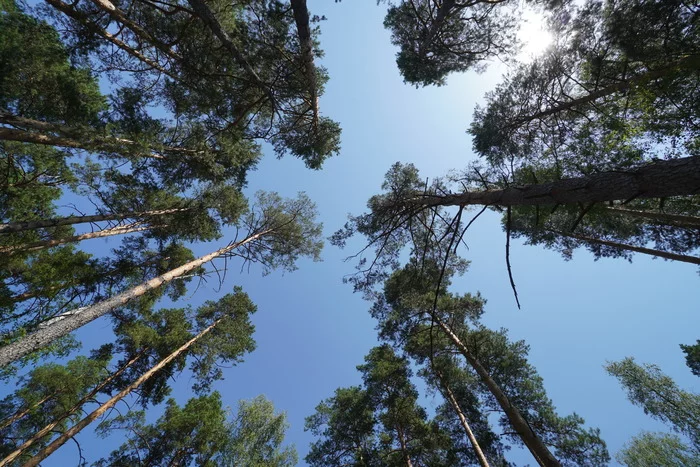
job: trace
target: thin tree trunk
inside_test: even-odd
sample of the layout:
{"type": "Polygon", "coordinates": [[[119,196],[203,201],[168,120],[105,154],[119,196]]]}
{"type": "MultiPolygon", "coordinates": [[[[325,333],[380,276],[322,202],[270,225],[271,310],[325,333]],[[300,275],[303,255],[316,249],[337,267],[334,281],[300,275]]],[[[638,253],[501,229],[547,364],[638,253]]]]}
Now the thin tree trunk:
{"type": "Polygon", "coordinates": [[[528,116],[517,118],[512,126],[517,126],[561,112],[569,110],[579,106],[587,104],[609,95],[626,90],[633,86],[641,85],[647,83],[652,80],[664,77],[672,73],[682,70],[695,70],[700,68],[700,55],[688,55],[682,59],[665,66],[616,83],[567,102],[555,106],[528,116]]]}
{"type": "Polygon", "coordinates": [[[610,212],[623,214],[634,217],[638,217],[652,220],[664,224],[676,225],[680,227],[695,228],[700,227],[700,217],[675,214],[661,212],[629,209],[615,206],[611,207],[609,206],[604,208],[610,212]]]}
{"type": "Polygon", "coordinates": [[[472,431],[464,414],[456,398],[450,388],[444,380],[443,375],[437,370],[436,374],[444,391],[446,398],[458,416],[461,424],[464,429],[468,439],[470,441],[481,467],[490,467],[488,462],[475,436],[472,431]]]}
{"type": "Polygon", "coordinates": [[[605,240],[575,234],[556,231],[551,232],[564,236],[573,238],[584,242],[603,245],[623,250],[635,252],[677,261],[700,265],[700,257],[697,257],[672,253],[654,249],[642,247],[605,240]]]}
{"type": "Polygon", "coordinates": [[[44,0],[49,4],[69,17],[78,22],[90,31],[102,37],[111,43],[147,65],[165,74],[174,80],[179,81],[177,77],[155,61],[150,59],[140,52],[134,49],[107,31],[95,25],[87,16],[76,10],[69,5],[59,0],[44,0]]]}
{"type": "Polygon", "coordinates": [[[46,240],[17,245],[0,246],[0,254],[12,254],[20,252],[24,252],[35,251],[69,243],[74,243],[89,239],[100,238],[117,235],[121,235],[143,231],[150,230],[154,228],[164,227],[163,225],[153,226],[140,226],[138,222],[126,225],[108,228],[98,231],[58,239],[46,240]]]}
{"type": "Polygon", "coordinates": [[[317,128],[319,112],[317,89],[316,68],[315,70],[313,55],[313,44],[311,36],[309,12],[307,7],[306,0],[291,0],[291,5],[297,28],[297,33],[301,47],[301,52],[309,88],[310,96],[310,103],[313,114],[313,122],[314,128],[317,128]]]}
{"type": "Polygon", "coordinates": [[[13,415],[3,420],[0,424],[0,430],[1,430],[9,426],[13,423],[21,419],[25,416],[30,412],[40,406],[48,400],[56,395],[56,393],[54,393],[46,396],[37,402],[28,407],[23,410],[17,412],[13,415]]]}
{"type": "Polygon", "coordinates": [[[86,324],[102,316],[117,307],[125,304],[131,300],[161,286],[218,257],[274,231],[274,229],[266,229],[238,242],[233,243],[214,252],[194,260],[103,301],[80,310],[75,310],[63,319],[49,326],[39,329],[17,341],[0,348],[0,368],[5,366],[31,353],[44,347],[60,337],[67,335],[86,324]]]}
{"type": "Polygon", "coordinates": [[[0,461],[0,467],[4,467],[16,459],[24,452],[31,447],[34,443],[50,433],[59,423],[72,415],[82,408],[82,406],[93,398],[99,391],[125,371],[145,354],[146,350],[142,350],[117,371],[108,377],[81,399],[71,408],[60,417],[47,425],[22,444],[21,446],[0,461]]]}
{"type": "Polygon", "coordinates": [[[408,452],[407,445],[404,433],[402,428],[399,425],[397,428],[397,432],[399,439],[400,444],[402,453],[404,458],[404,462],[406,463],[406,467],[413,467],[412,461],[408,452]]]}
{"type": "Polygon", "coordinates": [[[561,463],[555,458],[540,438],[532,429],[517,407],[513,406],[507,396],[479,361],[454,333],[436,314],[432,314],[434,320],[447,336],[456,346],[468,362],[474,369],[482,381],[488,388],[504,412],[513,428],[539,464],[545,467],[561,467],[561,463]]]}
{"type": "Polygon", "coordinates": [[[62,434],[49,445],[40,451],[26,463],[22,467],[35,467],[43,460],[55,451],[67,441],[78,433],[89,424],[104,414],[104,413],[150,378],[156,373],[198,341],[218,325],[225,318],[220,318],[161,361],[124,389],[110,399],[71,428],[62,434]]]}
{"type": "Polygon", "coordinates": [[[692,195],[700,192],[700,156],[695,156],[654,162],[640,167],[623,171],[603,172],[579,178],[564,179],[548,183],[514,186],[499,190],[489,190],[442,195],[422,195],[405,200],[402,204],[427,207],[438,206],[493,205],[510,206],[535,205],[573,204],[623,200],[635,198],[658,198],[674,196],[692,195]]]}
{"type": "Polygon", "coordinates": [[[0,224],[0,234],[17,232],[29,230],[34,230],[42,228],[53,227],[68,225],[106,221],[129,219],[142,219],[181,212],[189,211],[193,208],[174,208],[170,209],[148,211],[120,213],[101,214],[77,216],[39,220],[0,224]]]}

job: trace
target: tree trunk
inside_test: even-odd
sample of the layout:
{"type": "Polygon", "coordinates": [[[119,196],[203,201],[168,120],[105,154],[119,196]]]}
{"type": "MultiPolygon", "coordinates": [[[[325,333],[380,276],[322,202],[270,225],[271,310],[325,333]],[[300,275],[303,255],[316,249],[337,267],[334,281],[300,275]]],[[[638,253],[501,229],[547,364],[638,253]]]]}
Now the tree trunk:
{"type": "Polygon", "coordinates": [[[397,433],[399,440],[402,453],[406,467],[413,467],[412,461],[408,452],[407,445],[405,437],[403,430],[401,426],[397,426],[397,433]]]}
{"type": "Polygon", "coordinates": [[[447,336],[456,346],[460,352],[474,369],[482,381],[488,388],[497,401],[504,412],[513,428],[539,464],[546,467],[561,467],[561,463],[554,457],[547,447],[539,437],[533,430],[517,408],[513,406],[507,396],[500,387],[493,379],[488,372],[471,352],[442,320],[434,314],[432,314],[434,320],[447,336]]]}
{"type": "Polygon", "coordinates": [[[146,381],[161,369],[184,352],[218,325],[225,318],[220,318],[161,361],[124,389],[110,399],[71,428],[62,434],[49,445],[40,451],[26,463],[22,467],[35,467],[43,460],[55,451],[71,438],[92,422],[98,418],[146,381]]]}
{"type": "Polygon", "coordinates": [[[301,47],[302,59],[304,66],[308,83],[310,95],[310,103],[313,114],[313,126],[317,129],[319,111],[317,89],[316,70],[314,65],[313,50],[313,44],[311,36],[309,12],[307,7],[306,0],[291,0],[291,4],[297,28],[297,32],[301,47]]]}
{"type": "Polygon", "coordinates": [[[677,261],[700,265],[700,257],[689,256],[648,248],[599,239],[591,237],[556,231],[551,231],[554,233],[579,240],[584,242],[603,245],[623,250],[635,252],[677,261]]]}
{"type": "Polygon", "coordinates": [[[0,368],[5,366],[31,353],[44,347],[59,338],[69,334],[84,325],[104,315],[113,309],[162,285],[218,257],[274,231],[274,229],[267,229],[250,236],[242,241],[233,243],[212,253],[208,254],[123,292],[101,302],[82,309],[73,310],[68,316],[52,324],[21,338],[17,341],[0,348],[0,368]]]}
{"type": "Polygon", "coordinates": [[[472,431],[464,414],[458,402],[450,388],[445,382],[442,374],[438,371],[436,371],[436,375],[439,379],[440,383],[443,388],[445,397],[448,401],[457,415],[470,443],[474,450],[481,467],[489,467],[488,462],[475,436],[472,431]]]}
{"type": "Polygon", "coordinates": [[[179,81],[177,77],[155,61],[150,59],[138,51],[129,46],[115,36],[103,29],[96,26],[87,16],[76,10],[71,6],[59,0],[44,0],[49,4],[66,15],[79,23],[89,31],[102,37],[111,43],[147,65],[165,74],[174,80],[179,81]]]}
{"type": "Polygon", "coordinates": [[[626,90],[633,86],[642,85],[655,79],[662,78],[670,74],[683,70],[696,70],[700,68],[700,55],[688,55],[682,59],[660,68],[654,70],[650,70],[637,76],[621,81],[585,95],[528,116],[517,118],[512,126],[516,127],[520,125],[564,111],[570,110],[579,106],[587,104],[609,95],[626,90]]]}
{"type": "Polygon", "coordinates": [[[40,250],[68,243],[73,243],[88,239],[108,237],[108,236],[121,235],[143,231],[150,230],[157,227],[164,227],[163,225],[155,226],[140,226],[138,222],[121,226],[117,226],[112,228],[108,228],[98,231],[58,239],[38,241],[25,244],[15,245],[0,246],[0,254],[12,254],[20,252],[27,252],[40,250]]]}
{"type": "Polygon", "coordinates": [[[634,169],[604,172],[578,178],[563,179],[553,182],[538,184],[514,186],[499,190],[490,190],[441,195],[427,194],[405,200],[403,204],[423,207],[442,206],[487,205],[515,206],[524,205],[583,204],[598,202],[624,200],[635,198],[657,198],[698,194],[700,190],[700,156],[695,156],[654,162],[634,169]]]}
{"type": "Polygon", "coordinates": [[[0,234],[17,232],[29,230],[34,230],[42,228],[53,227],[68,225],[106,221],[121,220],[129,218],[134,219],[140,219],[188,211],[193,208],[174,208],[170,209],[148,211],[120,213],[101,214],[77,216],[71,216],[59,218],[39,220],[0,224],[0,234]]]}
{"type": "Polygon", "coordinates": [[[45,402],[56,395],[56,392],[43,398],[37,402],[28,407],[23,410],[17,412],[13,415],[3,420],[0,424],[0,430],[1,430],[9,426],[13,423],[21,419],[28,414],[28,413],[42,405],[45,402]]]}
{"type": "Polygon", "coordinates": [[[616,206],[610,207],[609,206],[604,208],[611,213],[618,213],[634,217],[638,217],[652,220],[662,224],[672,225],[689,228],[700,228],[700,217],[675,214],[661,212],[629,209],[616,206]]]}
{"type": "Polygon", "coordinates": [[[59,423],[72,415],[82,408],[83,405],[89,401],[104,387],[125,371],[145,354],[146,350],[142,350],[117,371],[112,374],[92,390],[59,418],[50,423],[40,430],[18,448],[0,461],[0,467],[3,467],[9,464],[34,444],[34,443],[50,433],[59,423]]]}

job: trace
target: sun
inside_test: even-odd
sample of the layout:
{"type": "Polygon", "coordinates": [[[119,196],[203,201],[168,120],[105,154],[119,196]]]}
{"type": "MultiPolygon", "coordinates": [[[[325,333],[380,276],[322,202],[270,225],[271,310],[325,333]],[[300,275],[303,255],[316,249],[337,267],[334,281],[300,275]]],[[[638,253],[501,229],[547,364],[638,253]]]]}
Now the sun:
{"type": "Polygon", "coordinates": [[[523,45],[518,58],[524,61],[529,61],[543,52],[553,41],[553,35],[546,29],[546,24],[542,15],[530,10],[525,10],[522,17],[523,21],[518,36],[523,45]]]}

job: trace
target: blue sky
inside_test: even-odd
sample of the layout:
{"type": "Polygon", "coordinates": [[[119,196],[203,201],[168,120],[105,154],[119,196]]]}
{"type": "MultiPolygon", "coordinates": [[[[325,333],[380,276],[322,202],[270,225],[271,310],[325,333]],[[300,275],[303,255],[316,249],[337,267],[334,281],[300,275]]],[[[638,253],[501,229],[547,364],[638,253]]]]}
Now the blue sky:
{"type": "MultiPolygon", "coordinates": [[[[545,388],[562,415],[576,411],[592,426],[599,426],[612,454],[639,431],[665,429],[627,401],[617,382],[603,371],[604,362],[634,356],[641,362],[656,363],[684,388],[698,390],[698,381],[685,366],[678,343],[695,343],[700,327],[698,274],[697,267],[636,256],[633,263],[610,259],[595,261],[586,251],[576,251],[572,261],[566,262],[558,254],[514,241],[510,258],[523,309],[516,308],[506,273],[504,252],[505,238],[498,215],[486,213],[472,226],[465,239],[470,249],[461,253],[472,262],[469,272],[454,282],[454,292],[480,292],[488,301],[484,320],[490,327],[508,327],[512,338],[525,339],[531,347],[530,360],[544,379],[545,388]]],[[[327,1],[310,1],[310,12],[329,18],[322,25],[321,45],[326,54],[321,63],[328,68],[331,77],[320,103],[322,112],[340,123],[343,129],[341,155],[327,161],[322,171],[309,171],[296,158],[275,159],[270,150],[256,171],[249,174],[249,193],[260,189],[277,191],[289,197],[303,190],[317,203],[326,237],[342,226],[348,213],[362,213],[368,198],[378,192],[386,170],[396,161],[416,164],[424,177],[436,177],[461,168],[474,158],[467,129],[475,106],[498,83],[507,66],[495,62],[485,74],[452,75],[444,87],[419,89],[403,84],[394,62],[395,49],[382,25],[385,5],[347,0],[340,3],[327,1]]],[[[216,385],[226,404],[235,409],[237,400],[264,394],[273,401],[277,409],[286,411],[291,426],[286,440],[295,443],[302,459],[312,438],[303,431],[303,422],[321,400],[331,396],[336,388],[360,383],[356,367],[376,341],[375,324],[367,312],[369,305],[341,281],[354,267],[342,259],[362,246],[359,239],[343,252],[327,244],[320,263],[301,261],[297,272],[262,277],[258,268],[242,273],[232,266],[221,293],[206,285],[181,303],[195,305],[220,296],[240,284],[259,307],[254,319],[258,349],[242,364],[226,371],[226,379],[216,385]]],[[[87,432],[80,437],[85,457],[92,462],[120,443],[118,439],[99,441],[87,432]]],[[[76,457],[75,445],[68,444],[45,465],[72,465],[76,457]]],[[[107,320],[93,323],[79,334],[85,339],[110,332],[107,320]]],[[[189,396],[187,374],[174,384],[176,397],[183,405],[189,396]]],[[[114,239],[92,241],[89,247],[106,253],[114,239]]],[[[514,453],[511,460],[521,466],[533,462],[523,453],[514,453]]],[[[196,254],[213,251],[212,245],[195,247],[196,254]]],[[[440,403],[428,398],[425,403],[429,409],[440,403]]]]}

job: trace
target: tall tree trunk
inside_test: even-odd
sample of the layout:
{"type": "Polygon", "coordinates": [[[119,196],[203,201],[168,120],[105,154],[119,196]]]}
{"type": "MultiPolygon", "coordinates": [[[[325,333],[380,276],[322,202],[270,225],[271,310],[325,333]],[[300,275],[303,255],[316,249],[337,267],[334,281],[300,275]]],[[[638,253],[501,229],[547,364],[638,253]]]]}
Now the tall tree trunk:
{"type": "Polygon", "coordinates": [[[636,198],[658,198],[674,196],[692,195],[700,192],[700,156],[658,161],[637,168],[621,171],[603,172],[583,177],[560,180],[548,183],[514,186],[498,190],[490,190],[441,195],[427,194],[404,200],[403,204],[421,207],[446,206],[485,205],[516,206],[521,205],[583,204],[608,201],[625,200],[636,198]]]}
{"type": "Polygon", "coordinates": [[[99,391],[125,371],[145,354],[146,350],[144,349],[136,355],[117,371],[108,377],[82,398],[72,407],[60,417],[50,423],[36,433],[31,438],[26,441],[18,448],[0,461],[0,467],[8,465],[34,444],[38,440],[51,433],[54,428],[62,421],[69,417],[81,409],[83,405],[92,399],[99,391]]]}
{"type": "Polygon", "coordinates": [[[445,397],[448,401],[457,415],[469,441],[473,448],[481,467],[490,467],[486,458],[475,436],[472,431],[464,414],[457,400],[449,386],[444,379],[442,374],[438,371],[435,372],[439,380],[444,392],[445,397]]]}
{"type": "Polygon", "coordinates": [[[512,126],[517,126],[564,111],[570,110],[575,108],[592,102],[615,93],[624,91],[634,86],[646,84],[650,81],[661,78],[679,71],[695,70],[700,69],[700,55],[688,55],[681,59],[665,66],[652,70],[646,72],[628,79],[619,81],[614,84],[605,87],[582,96],[528,116],[521,117],[516,119],[512,126]]]}
{"type": "Polygon", "coordinates": [[[0,246],[0,254],[12,254],[20,252],[24,252],[35,251],[69,243],[74,243],[89,239],[100,238],[117,235],[122,235],[149,230],[159,227],[164,227],[163,225],[155,226],[144,226],[139,222],[130,224],[108,228],[98,231],[57,239],[39,241],[18,245],[14,245],[0,246]]]}
{"type": "Polygon", "coordinates": [[[84,325],[102,316],[117,307],[125,304],[129,301],[163,285],[184,274],[218,257],[274,231],[274,229],[267,229],[254,234],[239,242],[235,242],[210,254],[201,257],[125,291],[101,302],[82,309],[73,310],[68,316],[52,324],[21,338],[17,341],[0,348],[0,368],[48,345],[55,340],[69,334],[84,325]]]}
{"type": "Polygon", "coordinates": [[[52,394],[48,395],[38,401],[30,406],[24,409],[17,412],[16,413],[0,422],[0,430],[1,430],[9,426],[15,422],[21,419],[29,413],[39,407],[44,403],[56,395],[57,393],[52,394]]]}
{"type": "Polygon", "coordinates": [[[652,220],[664,224],[675,225],[680,227],[693,228],[700,228],[700,217],[667,213],[655,211],[637,210],[624,208],[616,206],[609,206],[604,208],[611,213],[618,213],[634,217],[638,217],[652,220]]]}
{"type": "Polygon", "coordinates": [[[397,426],[397,433],[402,453],[406,467],[413,467],[412,461],[408,452],[408,450],[404,432],[401,426],[397,426]]]}
{"type": "Polygon", "coordinates": [[[179,80],[176,75],[167,70],[154,60],[147,57],[137,50],[129,46],[112,34],[103,29],[98,27],[91,19],[82,13],[76,10],[71,6],[59,0],[44,0],[49,4],[66,15],[79,23],[89,31],[104,38],[111,43],[147,65],[163,73],[178,82],[179,80]]]}
{"type": "Polygon", "coordinates": [[[317,88],[316,70],[314,65],[313,52],[313,44],[311,36],[310,21],[306,0],[291,0],[291,5],[297,28],[297,34],[300,42],[302,58],[308,83],[310,96],[310,103],[313,114],[313,126],[317,129],[319,110],[317,88]]]}
{"type": "Polygon", "coordinates": [[[53,227],[85,223],[130,219],[143,219],[181,212],[189,211],[194,208],[173,208],[169,209],[137,212],[117,213],[76,216],[70,216],[59,218],[48,219],[0,224],[0,234],[8,233],[12,233],[29,230],[34,230],[42,228],[53,227]]]}
{"type": "Polygon", "coordinates": [[[482,381],[487,387],[496,400],[507,417],[511,425],[526,446],[540,465],[546,467],[561,467],[561,463],[555,458],[541,439],[532,429],[527,421],[516,407],[512,405],[506,394],[494,380],[488,372],[479,361],[459,338],[437,315],[433,313],[432,317],[441,329],[454,344],[467,361],[474,369],[482,381]]]}
{"type": "Polygon", "coordinates": [[[575,234],[556,231],[551,231],[554,233],[589,243],[602,245],[624,250],[660,257],[671,260],[700,265],[700,257],[697,257],[672,253],[654,249],[642,247],[605,240],[575,234]]]}
{"type": "Polygon", "coordinates": [[[22,467],[35,467],[44,459],[54,452],[67,441],[78,433],[89,424],[101,416],[108,410],[150,378],[156,373],[198,341],[218,325],[224,318],[220,318],[158,363],[128,386],[99,407],[61,435],[49,445],[40,451],[26,463],[22,467]]]}

